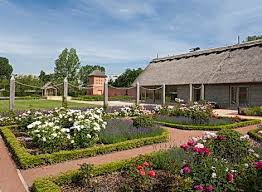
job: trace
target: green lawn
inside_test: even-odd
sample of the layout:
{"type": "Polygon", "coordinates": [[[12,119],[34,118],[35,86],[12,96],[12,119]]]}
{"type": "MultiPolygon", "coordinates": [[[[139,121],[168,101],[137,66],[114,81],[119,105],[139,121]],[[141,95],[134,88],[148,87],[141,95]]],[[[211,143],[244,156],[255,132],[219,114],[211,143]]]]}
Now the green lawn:
{"type": "MultiPolygon", "coordinates": [[[[47,100],[15,100],[15,110],[19,110],[38,109],[51,109],[56,107],[60,107],[62,106],[62,102],[61,101],[47,100]]],[[[86,104],[80,103],[68,102],[68,107],[71,108],[80,108],[95,107],[95,105],[86,104]]],[[[5,112],[9,111],[9,100],[0,100],[0,112],[5,112]]]]}

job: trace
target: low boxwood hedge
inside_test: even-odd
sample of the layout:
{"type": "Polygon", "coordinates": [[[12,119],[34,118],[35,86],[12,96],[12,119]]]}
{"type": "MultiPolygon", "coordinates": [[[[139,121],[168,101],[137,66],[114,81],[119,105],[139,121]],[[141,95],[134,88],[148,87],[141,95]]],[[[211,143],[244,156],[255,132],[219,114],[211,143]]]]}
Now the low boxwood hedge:
{"type": "Polygon", "coordinates": [[[115,151],[127,150],[128,149],[135,148],[156,143],[164,142],[168,140],[168,131],[166,128],[161,135],[152,137],[148,137],[137,139],[129,140],[117,143],[97,146],[86,148],[75,150],[64,150],[56,152],[49,154],[31,155],[25,148],[16,138],[10,129],[12,127],[8,126],[9,127],[2,127],[0,130],[1,134],[12,154],[15,160],[20,168],[25,169],[34,167],[47,164],[52,164],[61,162],[67,160],[77,159],[87,157],[96,156],[94,155],[109,153],[115,151]]]}
{"type": "Polygon", "coordinates": [[[257,141],[262,141],[262,136],[258,134],[258,131],[261,131],[262,129],[255,129],[250,131],[249,130],[248,134],[250,137],[257,141]]]}
{"type": "Polygon", "coordinates": [[[251,120],[242,121],[230,124],[213,126],[207,125],[191,125],[179,124],[163,121],[157,121],[155,122],[165,126],[179,129],[190,130],[213,130],[215,131],[223,129],[232,129],[236,128],[243,127],[247,126],[261,123],[261,120],[253,119],[249,119],[251,120]]]}

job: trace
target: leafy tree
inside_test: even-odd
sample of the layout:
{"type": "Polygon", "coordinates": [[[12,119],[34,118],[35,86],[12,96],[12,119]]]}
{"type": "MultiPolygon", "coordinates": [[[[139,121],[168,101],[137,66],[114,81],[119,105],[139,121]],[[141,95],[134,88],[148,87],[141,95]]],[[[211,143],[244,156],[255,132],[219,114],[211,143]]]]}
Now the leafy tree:
{"type": "Polygon", "coordinates": [[[126,71],[119,76],[112,84],[112,82],[112,81],[108,83],[111,83],[111,85],[115,86],[116,87],[127,87],[131,86],[131,85],[138,76],[142,73],[143,69],[140,68],[136,69],[126,69],[126,71]]]}
{"type": "Polygon", "coordinates": [[[53,74],[46,74],[42,69],[40,72],[39,79],[44,83],[46,83],[53,80],[53,74]]]}
{"type": "Polygon", "coordinates": [[[26,96],[30,95],[33,96],[37,96],[41,95],[41,89],[40,89],[43,85],[43,84],[37,76],[31,75],[19,75],[17,76],[16,77],[16,81],[20,83],[32,86],[39,87],[37,88],[31,87],[23,85],[17,84],[16,85],[16,96],[26,96]]]}
{"type": "Polygon", "coordinates": [[[0,79],[10,79],[11,75],[13,71],[13,69],[11,65],[9,64],[9,60],[7,58],[1,57],[0,58],[0,79]]]}
{"type": "Polygon", "coordinates": [[[246,39],[246,42],[251,41],[262,39],[262,35],[259,36],[258,34],[258,36],[256,35],[252,36],[248,36],[246,39]]]}
{"type": "Polygon", "coordinates": [[[55,75],[54,73],[56,79],[61,81],[62,80],[66,77],[68,77],[68,81],[76,81],[78,78],[78,73],[80,65],[79,57],[78,56],[76,52],[76,49],[72,48],[69,51],[66,47],[59,56],[59,57],[55,62],[55,70],[54,68],[55,73],[55,75]]]}
{"type": "Polygon", "coordinates": [[[80,68],[79,77],[80,75],[80,80],[84,85],[88,83],[88,75],[94,71],[95,70],[101,70],[99,71],[105,72],[105,68],[102,66],[96,65],[92,66],[94,65],[85,65],[87,66],[83,66],[80,68]]]}

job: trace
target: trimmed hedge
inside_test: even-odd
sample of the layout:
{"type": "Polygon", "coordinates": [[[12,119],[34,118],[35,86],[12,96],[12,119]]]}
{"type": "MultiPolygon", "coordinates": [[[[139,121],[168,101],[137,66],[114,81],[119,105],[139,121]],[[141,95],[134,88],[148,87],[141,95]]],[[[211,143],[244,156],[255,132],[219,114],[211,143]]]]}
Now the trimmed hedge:
{"type": "MultiPolygon", "coordinates": [[[[77,169],[78,170],[73,170],[62,173],[57,176],[53,176],[35,180],[33,184],[32,191],[35,192],[41,192],[54,190],[54,192],[60,192],[60,186],[67,184],[69,184],[78,180],[80,176],[79,174],[79,170],[77,169]],[[46,186],[50,184],[50,187],[46,186]]],[[[101,165],[97,165],[94,169],[92,175],[95,176],[112,173],[113,172],[120,171],[123,169],[128,167],[134,163],[138,160],[141,159],[141,156],[138,157],[131,158],[127,160],[120,160],[101,165]]],[[[143,159],[152,159],[160,153],[165,153],[163,152],[155,152],[150,154],[142,156],[143,159]]]]}
{"type": "Polygon", "coordinates": [[[109,153],[115,151],[120,151],[139,147],[156,143],[164,142],[168,140],[168,130],[165,129],[161,135],[152,137],[148,137],[137,139],[129,140],[117,143],[92,147],[75,150],[64,150],[57,152],[49,154],[31,155],[25,148],[16,138],[10,129],[12,127],[2,127],[0,130],[1,134],[12,154],[19,167],[23,169],[30,168],[42,165],[48,164],[52,164],[61,162],[67,160],[77,159],[87,157],[96,156],[94,155],[109,153]]]}
{"type": "Polygon", "coordinates": [[[262,141],[262,136],[258,134],[258,131],[261,131],[262,129],[255,129],[250,131],[249,130],[248,134],[250,137],[257,141],[262,141]]]}
{"type": "Polygon", "coordinates": [[[213,131],[224,129],[232,129],[236,128],[243,127],[247,126],[261,123],[261,120],[254,119],[250,119],[250,120],[243,121],[230,124],[222,125],[213,126],[207,125],[191,125],[179,124],[162,121],[157,121],[155,122],[165,126],[179,129],[190,130],[215,130],[213,131]]]}

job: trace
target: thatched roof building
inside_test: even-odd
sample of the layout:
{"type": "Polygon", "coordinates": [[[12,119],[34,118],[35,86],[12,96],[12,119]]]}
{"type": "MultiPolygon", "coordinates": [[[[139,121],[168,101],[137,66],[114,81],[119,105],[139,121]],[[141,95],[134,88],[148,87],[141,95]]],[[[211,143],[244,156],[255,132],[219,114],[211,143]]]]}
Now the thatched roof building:
{"type": "Polygon", "coordinates": [[[251,82],[262,82],[262,40],[258,40],[237,45],[211,49],[173,56],[156,59],[153,59],[140,76],[135,80],[134,85],[138,82],[142,85],[161,85],[164,83],[167,85],[171,85],[175,84],[179,85],[184,84],[191,84],[189,83],[198,84],[236,83],[251,82]]]}
{"type": "MultiPolygon", "coordinates": [[[[262,85],[256,87],[256,93],[251,92],[252,90],[250,86],[256,84],[262,83],[262,40],[255,41],[240,44],[218,48],[216,48],[200,51],[192,52],[184,54],[154,59],[151,61],[142,74],[137,78],[133,84],[134,86],[138,81],[141,86],[159,86],[163,84],[170,85],[177,85],[177,92],[182,85],[199,85],[203,84],[206,88],[202,98],[207,95],[208,90],[207,89],[208,85],[228,85],[228,91],[225,90],[225,96],[230,100],[230,98],[231,94],[235,94],[233,90],[230,94],[230,85],[235,84],[239,86],[242,84],[249,88],[248,93],[241,93],[242,89],[237,87],[236,91],[238,96],[238,94],[246,94],[248,98],[247,104],[262,104],[262,85]],[[256,101],[252,103],[251,98],[252,94],[261,94],[261,99],[256,99],[256,101]]],[[[188,93],[183,92],[184,98],[190,100],[196,100],[193,98],[194,94],[188,89],[188,93]],[[191,99],[186,96],[186,94],[192,94],[191,99]]],[[[225,101],[228,105],[231,101],[225,101]]],[[[242,98],[235,98],[240,101],[242,98]]]]}

